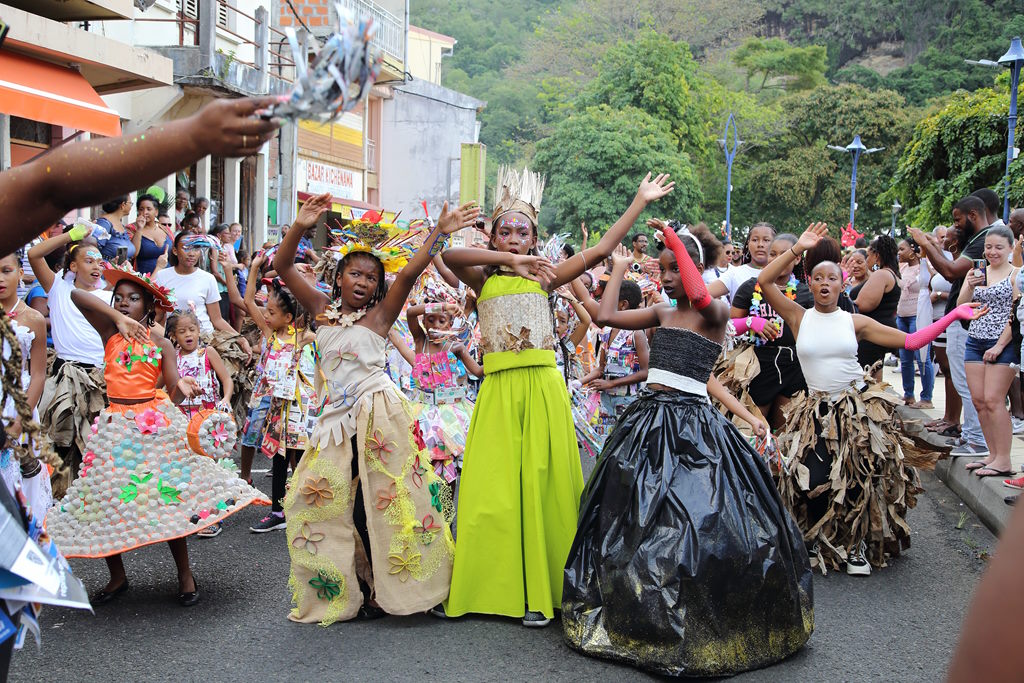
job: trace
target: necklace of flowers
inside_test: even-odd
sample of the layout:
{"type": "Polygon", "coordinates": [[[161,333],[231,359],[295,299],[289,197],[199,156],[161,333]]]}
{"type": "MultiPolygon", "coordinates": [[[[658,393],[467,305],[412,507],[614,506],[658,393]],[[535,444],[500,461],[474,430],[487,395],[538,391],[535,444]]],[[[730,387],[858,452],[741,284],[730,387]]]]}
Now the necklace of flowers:
{"type": "Polygon", "coordinates": [[[129,346],[121,352],[117,360],[117,363],[124,366],[130,373],[135,362],[149,363],[155,367],[159,367],[160,360],[162,353],[160,346],[153,344],[142,344],[140,350],[138,341],[133,340],[129,346]]]}
{"type": "Polygon", "coordinates": [[[6,313],[8,317],[13,320],[17,318],[18,314],[18,309],[19,305],[23,305],[22,299],[17,299],[14,305],[11,310],[6,313]]]}
{"type": "Polygon", "coordinates": [[[342,301],[337,301],[325,307],[324,312],[318,317],[329,324],[338,326],[344,328],[350,327],[367,313],[367,309],[363,308],[349,313],[342,313],[342,301]]]}
{"type": "MultiPolygon", "coordinates": [[[[755,285],[751,301],[749,312],[751,316],[761,316],[761,303],[763,300],[763,293],[759,283],[755,285]]],[[[796,293],[798,281],[795,276],[791,275],[782,294],[791,300],[796,300],[796,293]]],[[[773,308],[773,316],[767,319],[779,329],[781,335],[784,323],[782,317],[776,313],[773,308]]],[[[760,346],[768,343],[754,332],[748,332],[747,335],[749,340],[756,346],[760,346]]]]}

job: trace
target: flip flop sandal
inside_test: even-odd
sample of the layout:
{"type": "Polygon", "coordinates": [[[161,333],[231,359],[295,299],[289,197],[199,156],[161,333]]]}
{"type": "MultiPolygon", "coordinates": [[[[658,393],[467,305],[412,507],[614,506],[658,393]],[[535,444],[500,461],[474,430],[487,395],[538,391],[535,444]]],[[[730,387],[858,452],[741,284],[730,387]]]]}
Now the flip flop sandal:
{"type": "Polygon", "coordinates": [[[928,422],[923,425],[927,428],[946,426],[947,423],[941,419],[935,419],[937,420],[932,420],[928,422]]]}
{"type": "Polygon", "coordinates": [[[988,466],[973,470],[976,477],[983,478],[992,477],[1009,476],[1013,474],[1013,470],[1007,470],[1003,471],[994,469],[988,466]]]}
{"type": "Polygon", "coordinates": [[[978,460],[967,463],[964,468],[968,471],[974,471],[988,467],[987,463],[981,460],[978,460]]]}

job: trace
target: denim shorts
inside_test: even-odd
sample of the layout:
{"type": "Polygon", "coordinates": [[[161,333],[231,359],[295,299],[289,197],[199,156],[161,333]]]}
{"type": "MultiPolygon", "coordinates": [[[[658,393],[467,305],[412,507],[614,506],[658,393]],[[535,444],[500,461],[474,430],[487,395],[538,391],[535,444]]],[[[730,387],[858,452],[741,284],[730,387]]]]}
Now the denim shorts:
{"type": "MultiPolygon", "coordinates": [[[[994,346],[998,339],[978,339],[968,335],[965,350],[965,363],[980,363],[985,362],[983,358],[985,352],[994,346]]],[[[1005,365],[1009,365],[1016,362],[1016,354],[1012,344],[1008,344],[999,355],[993,364],[1005,365]]]]}
{"type": "Polygon", "coordinates": [[[271,396],[263,396],[255,407],[251,408],[248,414],[244,428],[241,445],[246,447],[257,448],[260,446],[261,436],[266,418],[271,406],[271,396]]]}

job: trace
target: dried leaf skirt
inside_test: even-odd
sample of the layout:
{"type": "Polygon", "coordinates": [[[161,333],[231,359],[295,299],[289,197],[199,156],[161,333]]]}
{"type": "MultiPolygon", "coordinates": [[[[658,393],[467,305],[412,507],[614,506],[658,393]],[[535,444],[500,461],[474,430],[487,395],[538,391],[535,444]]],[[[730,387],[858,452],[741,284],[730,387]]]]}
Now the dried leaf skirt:
{"type": "Polygon", "coordinates": [[[107,405],[105,380],[102,367],[90,367],[71,362],[63,362],[48,384],[52,382],[52,397],[42,411],[42,427],[56,447],[69,456],[67,449],[77,445],[77,457],[64,463],[64,467],[52,475],[54,497],[62,497],[70,484],[80,464],[79,458],[85,453],[87,440],[94,420],[107,405]]]}
{"type": "Polygon", "coordinates": [[[101,413],[95,432],[89,436],[78,475],[65,496],[47,517],[49,532],[66,557],[105,557],[143,546],[187,536],[224,519],[252,503],[270,504],[261,493],[236,476],[233,461],[218,462],[191,452],[186,441],[187,419],[160,391],[152,402],[130,405],[114,404],[101,413]]]}
{"type": "Polygon", "coordinates": [[[885,384],[869,383],[863,391],[851,387],[835,398],[820,392],[811,392],[796,397],[786,408],[787,425],[778,443],[786,462],[778,482],[782,498],[795,517],[808,543],[817,542],[820,555],[811,561],[816,566],[840,569],[849,553],[864,541],[867,545],[867,558],[874,567],[886,567],[887,555],[893,557],[910,545],[910,529],[906,521],[907,510],[915,506],[917,494],[922,493],[916,467],[933,469],[939,453],[904,435],[896,407],[900,397],[885,390],[885,384]]]}
{"type": "Polygon", "coordinates": [[[651,671],[674,676],[710,676],[729,675],[774,663],[801,648],[813,631],[813,592],[811,571],[800,532],[780,499],[769,471],[739,432],[704,398],[678,392],[644,392],[622,417],[607,442],[584,492],[579,527],[566,564],[562,609],[563,630],[570,646],[588,655],[620,660],[651,671]]]}
{"type": "Polygon", "coordinates": [[[357,452],[353,453],[351,437],[338,444],[326,429],[319,447],[310,445],[292,476],[284,503],[291,566],[290,585],[295,606],[288,617],[293,621],[326,625],[355,618],[363,602],[359,578],[372,589],[378,605],[389,614],[403,615],[426,611],[448,597],[454,544],[448,524],[453,510],[449,489],[433,471],[427,453],[414,442],[412,411],[394,388],[364,396],[355,407],[357,452]],[[366,563],[367,554],[353,519],[357,486],[361,488],[372,567],[366,563]],[[358,458],[358,480],[353,476],[353,458],[358,458]]]}

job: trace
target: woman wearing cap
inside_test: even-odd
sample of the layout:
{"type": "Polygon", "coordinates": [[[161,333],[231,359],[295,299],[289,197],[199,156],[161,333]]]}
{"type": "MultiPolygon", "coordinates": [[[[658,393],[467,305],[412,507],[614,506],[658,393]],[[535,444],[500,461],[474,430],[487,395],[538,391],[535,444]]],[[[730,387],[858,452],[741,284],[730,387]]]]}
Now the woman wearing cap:
{"type": "MultiPolygon", "coordinates": [[[[49,531],[66,557],[106,558],[111,581],[91,599],[94,606],[109,602],[129,589],[121,553],[165,540],[169,545],[177,567],[179,587],[177,598],[182,607],[196,604],[200,595],[190,568],[185,537],[220,521],[253,502],[267,503],[260,493],[235,476],[232,466],[223,466],[211,458],[194,454],[186,442],[187,421],[173,404],[200,391],[193,378],[179,378],[172,344],[153,329],[157,309],[167,312],[175,308],[171,292],[127,267],[105,269],[104,278],[113,285],[113,308],[82,291],[73,291],[71,299],[102,340],[105,377],[111,406],[102,412],[92,433],[76,481],[48,519],[49,531]],[[156,388],[161,379],[172,395],[156,388]]],[[[214,441],[207,453],[228,455],[227,447],[214,441]]]]}

